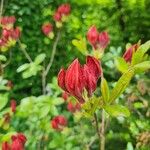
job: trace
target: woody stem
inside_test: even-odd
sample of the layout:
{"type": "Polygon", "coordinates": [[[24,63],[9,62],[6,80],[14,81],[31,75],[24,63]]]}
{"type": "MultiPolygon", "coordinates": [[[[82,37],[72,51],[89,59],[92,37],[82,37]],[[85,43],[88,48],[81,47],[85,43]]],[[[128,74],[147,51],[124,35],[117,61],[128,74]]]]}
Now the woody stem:
{"type": "Polygon", "coordinates": [[[105,113],[103,109],[102,111],[102,115],[101,128],[100,134],[101,138],[101,145],[100,150],[105,150],[105,113]]]}

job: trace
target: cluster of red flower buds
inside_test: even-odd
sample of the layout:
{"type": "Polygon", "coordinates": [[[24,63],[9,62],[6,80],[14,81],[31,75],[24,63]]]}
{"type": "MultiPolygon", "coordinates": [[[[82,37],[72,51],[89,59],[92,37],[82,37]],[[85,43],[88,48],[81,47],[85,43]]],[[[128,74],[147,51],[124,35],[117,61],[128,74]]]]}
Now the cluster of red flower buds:
{"type": "Polygon", "coordinates": [[[128,48],[125,52],[123,56],[123,57],[125,61],[130,63],[132,59],[133,53],[136,52],[137,48],[138,49],[140,45],[141,44],[137,43],[133,45],[128,48]]]}
{"type": "Polygon", "coordinates": [[[109,40],[109,36],[107,32],[100,32],[100,33],[98,32],[96,27],[94,25],[90,27],[87,33],[87,38],[89,43],[90,43],[94,50],[97,50],[103,53],[104,49],[106,48],[109,43],[110,39],[109,40]]]}
{"type": "Polygon", "coordinates": [[[55,117],[51,120],[51,124],[52,128],[58,131],[62,131],[65,126],[67,126],[67,120],[64,116],[60,115],[59,115],[55,117]]]}
{"type": "Polygon", "coordinates": [[[19,133],[15,135],[11,135],[13,136],[11,138],[12,142],[10,145],[8,142],[3,142],[2,145],[2,150],[24,150],[24,147],[27,140],[24,134],[20,133],[19,133]]]}
{"type": "Polygon", "coordinates": [[[96,90],[97,82],[99,78],[102,74],[102,70],[100,62],[95,58],[90,56],[87,56],[86,61],[86,65],[85,63],[82,67],[81,65],[78,60],[79,59],[75,59],[66,71],[62,68],[59,73],[58,76],[58,85],[66,92],[70,95],[75,97],[79,102],[80,103],[84,103],[86,100],[84,95],[85,91],[84,93],[85,89],[87,92],[87,96],[90,97],[91,97],[93,92],[96,90]]]}
{"type": "Polygon", "coordinates": [[[16,105],[17,105],[15,100],[13,98],[10,103],[12,104],[10,104],[11,108],[11,112],[12,110],[13,114],[16,110],[16,105]]]}
{"type": "Polygon", "coordinates": [[[71,4],[66,4],[68,3],[60,5],[54,14],[54,16],[53,17],[56,23],[56,25],[59,29],[61,27],[63,22],[65,22],[67,18],[70,13],[71,10],[70,5],[71,4]]]}
{"type": "Polygon", "coordinates": [[[10,47],[14,46],[16,42],[20,36],[20,28],[18,27],[14,28],[14,24],[16,20],[14,16],[9,16],[11,17],[5,16],[7,17],[3,17],[0,19],[0,23],[2,28],[2,32],[0,40],[0,51],[4,52],[8,50],[10,47]]]}

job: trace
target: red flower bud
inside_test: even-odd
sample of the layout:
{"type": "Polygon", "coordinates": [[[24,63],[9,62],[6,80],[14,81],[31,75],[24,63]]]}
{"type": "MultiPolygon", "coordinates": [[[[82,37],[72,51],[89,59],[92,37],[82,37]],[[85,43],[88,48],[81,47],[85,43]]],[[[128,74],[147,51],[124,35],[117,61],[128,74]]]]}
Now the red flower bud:
{"type": "Polygon", "coordinates": [[[67,92],[63,92],[62,95],[62,97],[66,102],[69,96],[67,92]]]}
{"type": "Polygon", "coordinates": [[[11,80],[9,80],[6,85],[8,88],[12,89],[13,88],[13,84],[11,80]]]}
{"type": "Polygon", "coordinates": [[[63,128],[67,125],[67,121],[65,117],[61,115],[54,117],[51,122],[52,128],[55,129],[59,131],[63,130],[63,128]]]}
{"type": "Polygon", "coordinates": [[[96,44],[98,37],[98,32],[95,26],[93,26],[95,25],[91,26],[87,33],[87,38],[90,44],[93,46],[96,44]]]}
{"type": "Polygon", "coordinates": [[[9,123],[11,118],[9,113],[5,113],[7,114],[4,114],[4,123],[9,123]]]}
{"type": "Polygon", "coordinates": [[[93,57],[89,56],[87,56],[87,60],[86,64],[82,67],[79,62],[78,59],[74,60],[71,65],[70,65],[66,71],[63,69],[61,69],[58,75],[58,84],[63,90],[67,92],[71,95],[77,98],[80,103],[83,103],[84,101],[82,94],[83,94],[84,89],[86,89],[90,97],[94,91],[95,91],[98,78],[100,77],[102,73],[102,69],[98,60],[93,57]]]}
{"type": "Polygon", "coordinates": [[[42,31],[46,36],[50,35],[48,34],[53,31],[53,27],[52,24],[48,23],[46,23],[42,25],[42,31]]]}
{"type": "Polygon", "coordinates": [[[12,112],[15,112],[16,110],[16,101],[12,99],[11,102],[11,108],[12,112]]]}
{"type": "Polygon", "coordinates": [[[123,56],[123,58],[124,58],[126,62],[131,62],[132,56],[135,51],[139,48],[139,44],[135,44],[133,45],[126,50],[123,56]]]}
{"type": "Polygon", "coordinates": [[[59,22],[60,21],[61,21],[62,16],[59,12],[55,12],[54,16],[53,17],[54,20],[59,22]]]}
{"type": "Polygon", "coordinates": [[[100,34],[99,32],[98,40],[100,47],[100,48],[105,49],[107,46],[109,42],[110,41],[109,36],[107,32],[101,32],[100,34]]]}
{"type": "Polygon", "coordinates": [[[2,150],[11,150],[10,146],[8,142],[3,142],[2,145],[2,150]]]}
{"type": "Polygon", "coordinates": [[[63,4],[59,6],[57,10],[60,14],[69,15],[71,10],[70,5],[71,4],[63,4]]]}
{"type": "Polygon", "coordinates": [[[21,32],[19,27],[15,27],[17,28],[13,30],[11,37],[12,38],[16,40],[20,37],[21,33],[21,32]]]}
{"type": "Polygon", "coordinates": [[[23,145],[20,141],[20,140],[17,139],[13,141],[11,145],[11,150],[24,150],[24,146],[23,145]]]}
{"type": "Polygon", "coordinates": [[[2,25],[13,24],[14,24],[16,20],[17,19],[13,16],[8,17],[10,16],[4,16],[6,17],[2,17],[1,22],[2,25]]]}
{"type": "Polygon", "coordinates": [[[73,113],[80,110],[81,108],[80,104],[78,103],[73,104],[72,102],[68,102],[67,108],[68,110],[69,111],[73,113]]]}
{"type": "Polygon", "coordinates": [[[68,102],[67,108],[68,110],[69,111],[73,113],[76,111],[75,107],[72,102],[68,102]]]}

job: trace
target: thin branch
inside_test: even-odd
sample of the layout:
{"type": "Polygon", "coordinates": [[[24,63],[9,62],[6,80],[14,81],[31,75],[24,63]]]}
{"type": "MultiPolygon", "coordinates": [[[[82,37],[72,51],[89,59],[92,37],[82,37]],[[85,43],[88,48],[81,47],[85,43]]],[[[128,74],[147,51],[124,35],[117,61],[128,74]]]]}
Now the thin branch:
{"type": "Polygon", "coordinates": [[[99,144],[101,140],[101,137],[98,124],[98,119],[96,113],[94,113],[94,119],[95,121],[97,134],[99,138],[99,144]]]}
{"type": "Polygon", "coordinates": [[[101,136],[101,148],[99,149],[104,150],[105,150],[105,113],[103,109],[102,111],[102,117],[101,128],[101,132],[100,130],[101,134],[100,133],[101,136]]]}
{"type": "Polygon", "coordinates": [[[22,45],[19,39],[18,41],[19,45],[21,50],[30,63],[32,63],[33,62],[31,58],[24,47],[22,47],[22,45]]]}
{"type": "Polygon", "coordinates": [[[4,4],[4,0],[1,0],[0,9],[0,20],[2,18],[3,8],[4,4]]]}
{"type": "Polygon", "coordinates": [[[10,49],[9,54],[9,59],[4,65],[3,63],[3,68],[7,67],[10,63],[12,58],[12,51],[10,49]]]}
{"type": "Polygon", "coordinates": [[[47,68],[46,66],[45,75],[46,77],[53,63],[54,58],[56,51],[57,45],[60,38],[60,29],[57,34],[56,39],[53,45],[52,51],[52,55],[51,55],[47,68]]]}

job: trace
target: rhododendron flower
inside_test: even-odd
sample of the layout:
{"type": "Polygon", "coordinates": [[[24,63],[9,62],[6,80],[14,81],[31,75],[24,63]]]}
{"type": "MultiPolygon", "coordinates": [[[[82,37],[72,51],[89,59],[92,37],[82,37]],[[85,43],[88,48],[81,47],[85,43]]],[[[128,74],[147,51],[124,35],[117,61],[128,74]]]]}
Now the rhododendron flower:
{"type": "Polygon", "coordinates": [[[73,113],[77,111],[80,111],[81,107],[79,103],[78,102],[74,104],[72,102],[68,102],[67,107],[68,111],[69,111],[73,113]]]}
{"type": "Polygon", "coordinates": [[[63,69],[61,69],[58,75],[58,84],[63,90],[67,92],[71,95],[77,98],[77,99],[80,103],[84,103],[83,93],[85,89],[87,90],[89,98],[95,90],[96,88],[97,82],[99,78],[102,74],[102,69],[100,63],[96,58],[89,56],[87,56],[86,60],[86,64],[83,66],[82,67],[78,60],[79,59],[75,59],[72,63],[68,68],[66,71],[63,69]]]}
{"type": "Polygon", "coordinates": [[[46,23],[42,25],[42,30],[45,35],[50,37],[52,32],[52,34],[53,34],[52,30],[53,32],[53,28],[52,24],[48,23],[46,23]]]}
{"type": "Polygon", "coordinates": [[[8,142],[3,142],[2,145],[2,150],[11,150],[10,146],[8,142]]]}
{"type": "Polygon", "coordinates": [[[51,125],[53,129],[55,129],[59,131],[63,130],[64,127],[67,126],[67,120],[64,116],[60,115],[55,117],[51,120],[51,125]]]}
{"type": "Polygon", "coordinates": [[[54,17],[53,15],[54,20],[60,22],[62,17],[60,13],[59,12],[55,12],[54,17]]]}
{"type": "Polygon", "coordinates": [[[63,92],[62,94],[62,98],[66,101],[67,100],[69,96],[67,92],[63,92]]]}
{"type": "Polygon", "coordinates": [[[109,42],[110,41],[109,36],[107,32],[100,32],[100,33],[98,32],[96,27],[94,25],[90,27],[87,33],[87,38],[89,42],[92,46],[94,49],[95,50],[104,50],[107,46],[109,42]]]}
{"type": "Polygon", "coordinates": [[[125,52],[123,56],[123,58],[124,58],[126,62],[131,62],[133,53],[139,48],[139,44],[137,44],[139,43],[135,44],[128,48],[125,52]]]}
{"type": "Polygon", "coordinates": [[[12,112],[15,112],[16,110],[16,101],[12,99],[11,102],[11,108],[12,112]]]}

